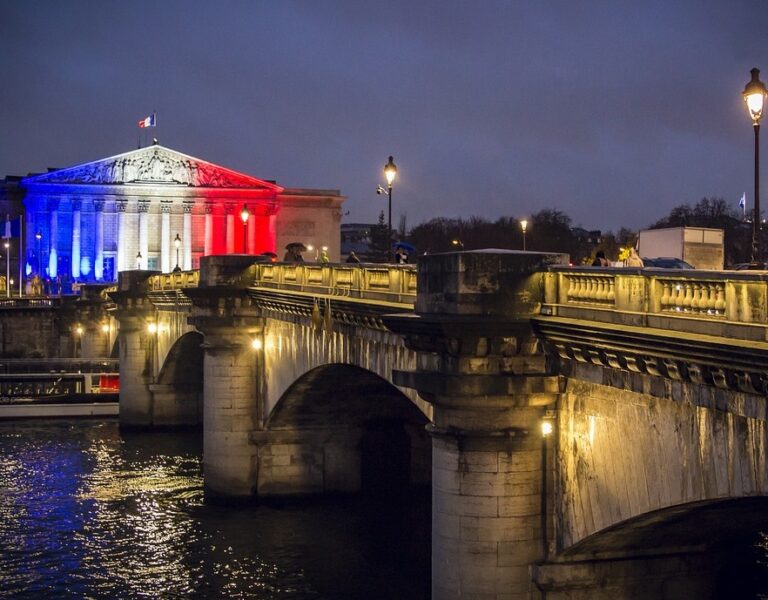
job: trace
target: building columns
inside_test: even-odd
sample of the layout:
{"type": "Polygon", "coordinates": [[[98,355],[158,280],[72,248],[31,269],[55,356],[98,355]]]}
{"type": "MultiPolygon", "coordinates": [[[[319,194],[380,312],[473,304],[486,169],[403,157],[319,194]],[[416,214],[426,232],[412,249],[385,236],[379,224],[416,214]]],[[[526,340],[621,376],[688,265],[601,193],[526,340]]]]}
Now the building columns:
{"type": "Polygon", "coordinates": [[[205,211],[204,234],[204,255],[207,256],[213,254],[213,210],[214,206],[213,203],[206,202],[204,207],[205,211]]]}
{"type": "Polygon", "coordinates": [[[192,269],[192,228],[191,215],[194,204],[193,202],[183,202],[183,231],[182,235],[183,255],[182,261],[183,261],[182,269],[188,271],[192,269]]]}
{"type": "Polygon", "coordinates": [[[58,256],[58,200],[49,200],[50,212],[49,262],[48,268],[49,272],[49,277],[53,279],[57,278],[58,256]]]}
{"type": "Polygon", "coordinates": [[[161,202],[161,235],[160,252],[161,256],[160,269],[162,273],[168,273],[172,270],[171,263],[171,247],[170,224],[170,218],[171,202],[161,202]]]}
{"type": "Polygon", "coordinates": [[[72,237],[71,260],[70,270],[73,278],[80,279],[81,255],[81,210],[82,204],[80,200],[74,200],[72,203],[72,237]]]}
{"type": "Polygon", "coordinates": [[[104,246],[104,200],[94,200],[96,238],[95,243],[94,275],[97,281],[103,281],[104,246]]]}
{"type": "Polygon", "coordinates": [[[233,254],[235,251],[235,213],[234,215],[235,208],[233,204],[226,204],[225,208],[226,214],[226,254],[233,254]]]}
{"type": "Polygon", "coordinates": [[[119,200],[115,202],[117,214],[117,271],[120,272],[128,269],[125,244],[126,244],[127,231],[126,224],[126,215],[127,201],[119,200]]]}
{"type": "Polygon", "coordinates": [[[148,253],[149,249],[148,230],[148,220],[147,218],[150,201],[139,201],[138,205],[139,225],[138,238],[139,236],[139,252],[141,256],[140,260],[137,260],[137,268],[143,270],[147,270],[148,266],[148,253]]]}

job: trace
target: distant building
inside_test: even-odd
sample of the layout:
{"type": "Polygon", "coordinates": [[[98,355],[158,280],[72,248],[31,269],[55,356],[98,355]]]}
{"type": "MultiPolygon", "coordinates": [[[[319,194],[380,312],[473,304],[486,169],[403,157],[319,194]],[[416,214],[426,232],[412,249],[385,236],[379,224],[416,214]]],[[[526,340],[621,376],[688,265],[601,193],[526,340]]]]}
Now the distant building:
{"type": "Polygon", "coordinates": [[[341,254],[343,258],[348,256],[353,250],[360,260],[364,262],[368,259],[371,251],[371,230],[376,224],[352,223],[347,224],[342,224],[340,228],[341,236],[341,254]]]}
{"type": "MultiPolygon", "coordinates": [[[[332,261],[339,260],[341,206],[345,198],[336,190],[284,188],[273,181],[257,179],[156,144],[100,160],[23,178],[20,182],[25,210],[24,231],[26,274],[40,273],[43,277],[76,279],[80,281],[115,281],[118,272],[136,268],[170,272],[178,265],[183,270],[198,268],[200,257],[205,255],[243,253],[257,255],[266,252],[276,253],[281,259],[285,244],[298,241],[307,245],[326,246],[332,261]]],[[[19,201],[11,181],[5,185],[5,196],[19,201]]]]}

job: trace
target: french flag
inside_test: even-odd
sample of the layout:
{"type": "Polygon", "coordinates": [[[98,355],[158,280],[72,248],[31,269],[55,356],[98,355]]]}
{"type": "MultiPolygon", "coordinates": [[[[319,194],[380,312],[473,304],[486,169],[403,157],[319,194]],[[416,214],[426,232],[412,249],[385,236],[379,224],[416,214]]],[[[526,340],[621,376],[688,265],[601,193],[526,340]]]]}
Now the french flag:
{"type": "Polygon", "coordinates": [[[151,115],[143,119],[138,122],[140,128],[156,127],[156,114],[152,113],[151,115]]]}

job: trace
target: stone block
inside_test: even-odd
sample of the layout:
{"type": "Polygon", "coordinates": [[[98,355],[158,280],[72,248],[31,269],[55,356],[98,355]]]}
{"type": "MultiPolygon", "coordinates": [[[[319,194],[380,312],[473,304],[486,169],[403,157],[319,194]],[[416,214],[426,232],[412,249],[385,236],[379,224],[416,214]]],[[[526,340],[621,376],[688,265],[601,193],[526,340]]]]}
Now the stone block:
{"type": "Polygon", "coordinates": [[[496,497],[478,496],[469,496],[453,495],[445,493],[436,493],[433,509],[439,512],[456,515],[483,516],[498,516],[498,500],[496,497]]]}

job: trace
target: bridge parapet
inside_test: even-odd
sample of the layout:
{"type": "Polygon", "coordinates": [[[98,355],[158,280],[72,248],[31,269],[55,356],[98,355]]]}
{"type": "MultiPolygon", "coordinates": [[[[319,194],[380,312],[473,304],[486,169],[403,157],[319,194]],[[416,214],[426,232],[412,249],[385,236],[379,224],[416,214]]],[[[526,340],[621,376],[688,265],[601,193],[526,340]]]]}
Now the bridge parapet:
{"type": "Polygon", "coordinates": [[[707,271],[664,271],[628,268],[609,269],[601,268],[552,266],[545,278],[545,301],[540,314],[624,325],[651,327],[688,333],[705,334],[745,340],[764,341],[768,339],[768,279],[764,275],[747,272],[707,271]]]}

